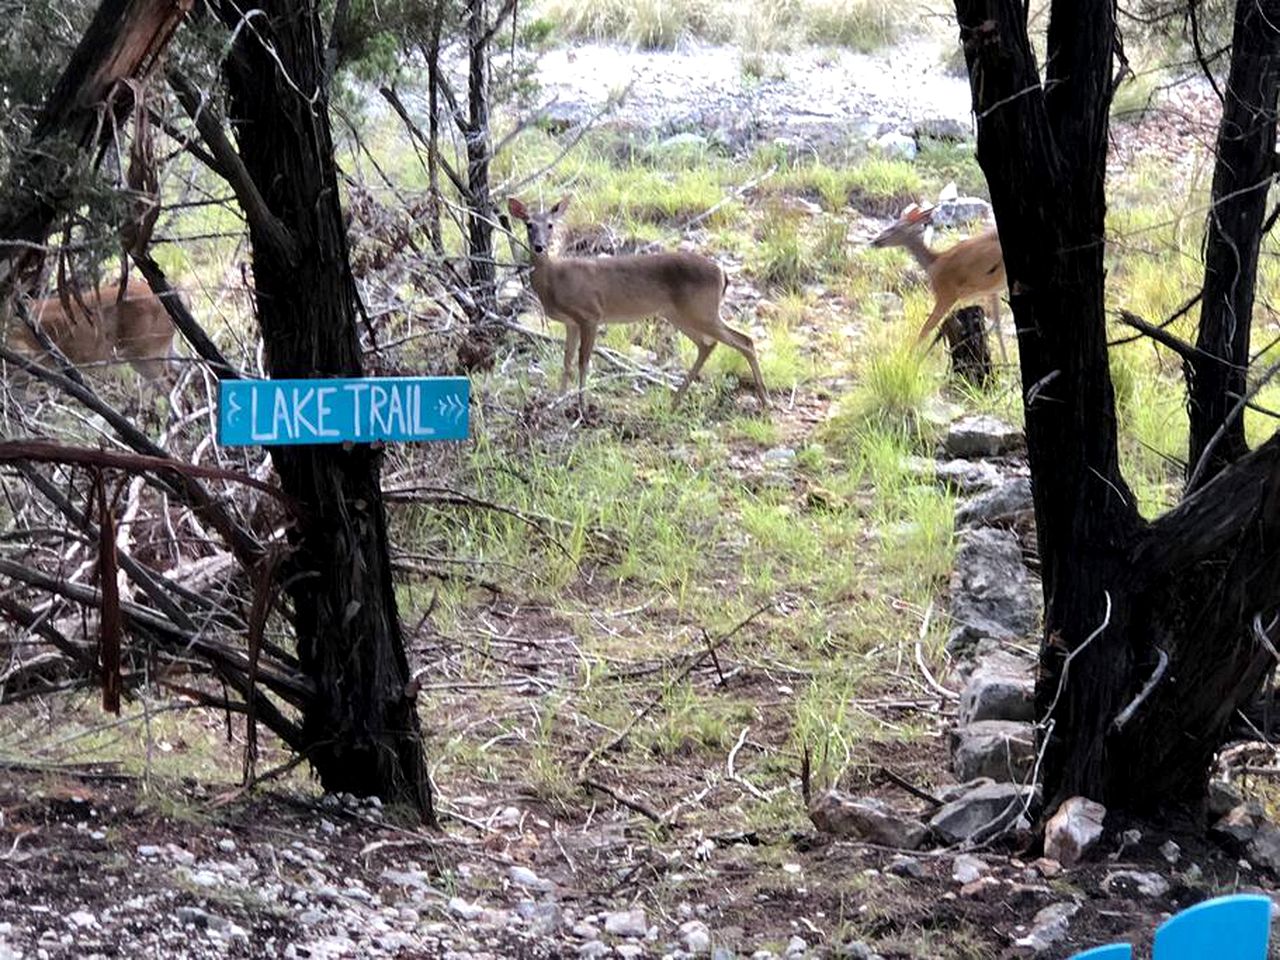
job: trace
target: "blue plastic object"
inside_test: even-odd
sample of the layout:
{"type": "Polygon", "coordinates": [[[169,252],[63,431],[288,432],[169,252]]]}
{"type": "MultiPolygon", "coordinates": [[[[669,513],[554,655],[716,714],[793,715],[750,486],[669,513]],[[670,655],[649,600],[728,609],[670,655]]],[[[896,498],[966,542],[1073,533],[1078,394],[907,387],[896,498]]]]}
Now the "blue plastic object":
{"type": "Polygon", "coordinates": [[[1132,954],[1131,945],[1118,943],[1094,948],[1073,956],[1070,960],[1131,960],[1132,954]]]}
{"type": "Polygon", "coordinates": [[[1207,900],[1175,915],[1157,929],[1154,940],[1153,960],[1267,960],[1272,901],[1267,896],[1252,894],[1238,894],[1207,900]]]}

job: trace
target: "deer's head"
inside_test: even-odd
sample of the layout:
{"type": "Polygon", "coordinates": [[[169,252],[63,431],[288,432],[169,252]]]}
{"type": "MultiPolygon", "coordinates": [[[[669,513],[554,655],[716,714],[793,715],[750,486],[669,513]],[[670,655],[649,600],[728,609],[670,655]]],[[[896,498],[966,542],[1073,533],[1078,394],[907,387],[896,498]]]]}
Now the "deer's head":
{"type": "Polygon", "coordinates": [[[527,232],[528,244],[534,256],[550,255],[554,225],[562,216],[570,202],[569,196],[564,196],[548,210],[533,213],[521,201],[513,197],[508,199],[508,209],[512,217],[525,223],[527,232]]]}

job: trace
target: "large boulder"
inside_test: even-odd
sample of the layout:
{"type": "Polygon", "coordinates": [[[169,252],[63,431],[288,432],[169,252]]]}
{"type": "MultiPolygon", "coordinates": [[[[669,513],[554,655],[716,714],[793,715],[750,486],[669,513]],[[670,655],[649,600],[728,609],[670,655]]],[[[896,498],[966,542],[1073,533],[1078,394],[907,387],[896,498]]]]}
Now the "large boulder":
{"type": "Polygon", "coordinates": [[[962,417],[951,424],[942,444],[944,453],[951,458],[971,459],[996,457],[1021,451],[1026,443],[1021,430],[999,419],[984,415],[962,417]]]}
{"type": "Polygon", "coordinates": [[[815,799],[809,811],[810,819],[820,831],[834,835],[851,837],[873,843],[901,849],[914,849],[920,845],[926,833],[924,825],[913,817],[900,814],[886,803],[876,798],[851,796],[836,790],[829,790],[815,799]]]}

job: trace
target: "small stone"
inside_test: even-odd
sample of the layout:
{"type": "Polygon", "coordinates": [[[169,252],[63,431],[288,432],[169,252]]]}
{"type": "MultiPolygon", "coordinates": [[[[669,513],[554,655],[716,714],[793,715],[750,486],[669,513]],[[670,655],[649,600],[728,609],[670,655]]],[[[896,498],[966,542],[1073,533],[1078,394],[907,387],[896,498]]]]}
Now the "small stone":
{"type": "Polygon", "coordinates": [[[999,419],[984,415],[962,417],[951,425],[943,441],[944,452],[951,458],[966,459],[991,458],[1018,451],[1025,444],[1022,431],[999,419]]]}
{"type": "Polygon", "coordinates": [[[912,137],[896,132],[890,132],[882,135],[875,140],[875,145],[883,155],[889,158],[910,161],[915,160],[917,152],[917,144],[912,137]]]}
{"type": "Polygon", "coordinates": [[[956,882],[962,884],[970,884],[989,873],[991,868],[983,861],[975,856],[967,854],[960,854],[953,860],[952,869],[952,879],[956,882]]]}
{"type": "Polygon", "coordinates": [[[1160,852],[1169,864],[1176,864],[1180,858],[1181,852],[1180,845],[1170,839],[1160,846],[1160,852]]]}
{"type": "Polygon", "coordinates": [[[957,506],[956,524],[959,528],[982,526],[1006,525],[1025,521],[1034,510],[1031,480],[1025,477],[1015,477],[995,488],[963,502],[957,506]]]}
{"type": "Polygon", "coordinates": [[[1033,724],[998,720],[983,720],[952,730],[951,737],[954,770],[958,779],[967,780],[986,776],[998,781],[1024,781],[1035,760],[1035,737],[1033,724]]]}
{"type": "Polygon", "coordinates": [[[961,887],[960,896],[972,899],[987,899],[999,892],[1003,894],[1004,884],[997,878],[990,876],[983,876],[961,887]]]}
{"type": "Polygon", "coordinates": [[[1009,783],[994,783],[978,787],[939,809],[929,822],[930,829],[945,843],[952,844],[981,839],[991,835],[1016,821],[1033,795],[1031,788],[1009,783]]]}
{"type": "Polygon", "coordinates": [[[1014,673],[1000,667],[989,667],[981,662],[971,675],[963,690],[959,708],[959,723],[965,725],[984,720],[1031,721],[1035,719],[1034,702],[1034,678],[1029,671],[1014,673]]]}
{"type": "Polygon", "coordinates": [[[794,462],[797,455],[794,449],[786,447],[780,447],[768,450],[762,456],[763,462],[773,464],[788,464],[794,462]]]}
{"type": "Polygon", "coordinates": [[[798,935],[790,937],[783,956],[789,958],[794,958],[803,957],[808,951],[808,944],[806,940],[798,935]]]}
{"type": "Polygon", "coordinates": [[[1141,843],[1142,837],[1141,831],[1137,829],[1127,829],[1121,834],[1122,843],[1126,846],[1134,846],[1141,843]]]}
{"type": "Polygon", "coordinates": [[[466,920],[474,920],[479,918],[485,911],[483,907],[469,902],[459,897],[453,897],[448,902],[447,909],[452,914],[466,920]]]}
{"type": "Polygon", "coordinates": [[[711,935],[707,924],[700,920],[691,920],[679,925],[679,935],[682,946],[689,954],[698,955],[709,952],[711,948],[711,935]]]}
{"type": "Polygon", "coordinates": [[[74,926],[79,929],[86,929],[98,926],[98,921],[95,915],[86,911],[81,910],[72,912],[67,916],[67,920],[74,926]]]}
{"type": "Polygon", "coordinates": [[[1073,866],[1102,838],[1106,807],[1086,798],[1077,796],[1064,801],[1046,824],[1045,835],[1045,855],[1068,868],[1073,866]]]}
{"type": "Polygon", "coordinates": [[[604,926],[605,931],[616,936],[638,939],[645,937],[648,931],[648,926],[645,912],[643,908],[637,907],[630,910],[611,913],[606,915],[604,926]]]}
{"type": "Polygon", "coordinates": [[[1056,860],[1046,857],[1042,857],[1030,864],[1040,875],[1046,879],[1051,879],[1058,876],[1062,873],[1062,865],[1056,860]]]}
{"type": "Polygon", "coordinates": [[[1245,852],[1250,861],[1274,872],[1280,872],[1280,828],[1269,822],[1263,821],[1259,826],[1255,835],[1247,844],[1245,852]]]}
{"type": "Polygon", "coordinates": [[[635,960],[643,955],[645,951],[643,947],[637,944],[626,943],[614,946],[614,952],[625,960],[635,960]]]}
{"type": "Polygon", "coordinates": [[[579,957],[589,960],[607,955],[611,950],[606,944],[599,940],[593,940],[579,946],[577,950],[579,957]]]}
{"type": "Polygon", "coordinates": [[[849,941],[837,947],[836,956],[845,960],[881,960],[880,955],[876,953],[867,945],[860,941],[849,941]]]}
{"type": "Polygon", "coordinates": [[[1071,919],[1079,909],[1079,905],[1071,902],[1063,902],[1048,906],[1037,912],[1027,935],[1014,941],[1014,946],[1031,949],[1036,953],[1044,952],[1066,937],[1071,919]]]}
{"type": "Polygon", "coordinates": [[[1168,881],[1158,874],[1131,870],[1118,870],[1108,874],[1102,882],[1102,890],[1110,895],[1137,896],[1152,898],[1163,897],[1170,889],[1168,881]]]}
{"type": "Polygon", "coordinates": [[[537,875],[534,871],[526,867],[518,865],[512,865],[507,872],[512,883],[525,888],[544,892],[554,889],[554,883],[537,875]]]}
{"type": "Polygon", "coordinates": [[[138,845],[137,850],[138,856],[145,858],[152,858],[160,856],[163,850],[159,846],[153,845],[138,845]]]}
{"type": "Polygon", "coordinates": [[[1226,781],[1218,780],[1213,780],[1209,782],[1207,803],[1209,815],[1213,818],[1221,818],[1244,802],[1243,796],[1238,787],[1226,781]]]}
{"type": "Polygon", "coordinates": [[[911,857],[900,856],[895,858],[890,863],[886,869],[887,872],[893,875],[915,879],[923,878],[925,871],[919,860],[911,857]]]}
{"type": "Polygon", "coordinates": [[[874,843],[901,849],[914,849],[919,846],[925,836],[925,828],[919,821],[896,813],[889,805],[876,798],[856,798],[836,790],[828,790],[815,800],[809,811],[810,818],[818,830],[840,836],[852,836],[874,843]]]}
{"type": "Polygon", "coordinates": [[[1258,821],[1247,804],[1240,803],[1219,819],[1210,829],[1210,834],[1234,852],[1244,849],[1258,832],[1258,821]]]}
{"type": "Polygon", "coordinates": [[[594,924],[583,921],[575,924],[571,929],[572,934],[579,938],[588,940],[598,938],[600,932],[598,927],[594,924]]]}

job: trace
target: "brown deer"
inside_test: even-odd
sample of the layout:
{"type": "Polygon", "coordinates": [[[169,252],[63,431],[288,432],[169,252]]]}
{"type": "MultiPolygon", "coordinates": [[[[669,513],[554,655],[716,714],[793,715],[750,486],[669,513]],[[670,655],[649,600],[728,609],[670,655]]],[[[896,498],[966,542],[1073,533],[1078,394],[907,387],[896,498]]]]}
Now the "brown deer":
{"type": "MultiPolygon", "coordinates": [[[[174,326],[162,303],[145,282],[136,280],[128,283],[122,294],[118,284],[101,287],[80,298],[68,296],[70,312],[58,296],[30,302],[27,309],[29,317],[76,367],[126,361],[152,385],[160,385],[170,373],[173,356],[174,326]]],[[[45,350],[24,322],[14,314],[8,318],[6,339],[10,348],[40,362],[47,357],[45,350]]]]}
{"type": "Polygon", "coordinates": [[[1007,285],[1001,246],[995,227],[961,241],[941,252],[935,251],[926,243],[923,234],[932,217],[932,208],[911,204],[899,219],[870,241],[872,247],[904,247],[927,273],[935,303],[917,338],[917,344],[923,342],[958,301],[986,297],[992,322],[996,331],[1002,359],[1008,363],[999,312],[999,295],[1007,285]]]}
{"type": "Polygon", "coordinates": [[[566,335],[560,393],[567,388],[573,356],[577,353],[579,402],[586,385],[589,363],[600,325],[608,323],[628,323],[655,316],[663,317],[693,341],[697,349],[696,359],[672,400],[677,406],[718,342],[739,351],[749,363],[761,406],[768,407],[768,399],[752,338],[727,326],[719,315],[728,280],[716,262],[689,252],[643,254],[594,258],[551,258],[550,251],[555,223],[564,213],[571,199],[565,196],[547,211],[533,213],[517,198],[508,199],[509,214],[526,224],[532,267],[531,284],[547,316],[566,324],[566,335]]]}

